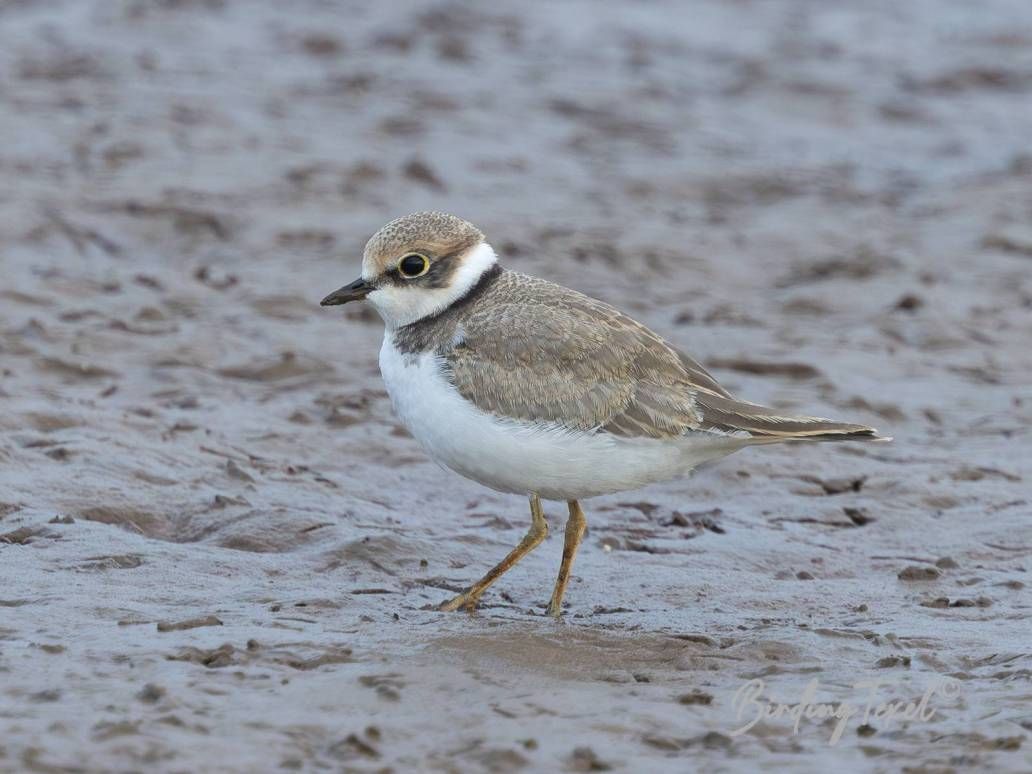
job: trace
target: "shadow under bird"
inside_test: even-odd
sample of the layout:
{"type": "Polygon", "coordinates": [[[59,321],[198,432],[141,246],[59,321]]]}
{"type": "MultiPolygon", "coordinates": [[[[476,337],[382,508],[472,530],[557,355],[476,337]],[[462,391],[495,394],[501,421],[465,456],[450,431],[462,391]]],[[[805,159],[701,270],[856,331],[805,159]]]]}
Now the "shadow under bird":
{"type": "Polygon", "coordinates": [[[398,418],[435,461],[494,490],[530,497],[531,526],[523,540],[497,565],[464,592],[441,605],[441,610],[474,609],[486,589],[547,537],[547,525],[540,500],[567,500],[569,511],[562,560],[547,613],[558,618],[575,555],[586,528],[581,499],[638,488],[688,474],[695,467],[748,446],[781,442],[886,440],[871,427],[808,416],[792,416],[732,397],[697,361],[612,306],[551,282],[504,269],[483,234],[472,224],[447,213],[421,212],[388,222],[365,246],[361,277],[327,296],[320,304],[330,306],[365,299],[373,304],[386,325],[378,364],[398,418]]]}

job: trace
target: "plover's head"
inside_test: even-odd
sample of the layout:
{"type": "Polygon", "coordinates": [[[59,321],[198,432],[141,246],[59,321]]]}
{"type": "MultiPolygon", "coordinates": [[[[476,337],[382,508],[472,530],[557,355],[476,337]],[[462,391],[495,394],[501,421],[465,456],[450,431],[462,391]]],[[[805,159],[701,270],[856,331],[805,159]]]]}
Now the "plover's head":
{"type": "Polygon", "coordinates": [[[321,303],[325,307],[365,298],[372,302],[389,328],[400,327],[442,310],[464,296],[497,261],[494,251],[474,225],[455,216],[437,212],[420,212],[397,219],[384,226],[368,241],[364,252],[361,277],[327,296],[321,303]]]}

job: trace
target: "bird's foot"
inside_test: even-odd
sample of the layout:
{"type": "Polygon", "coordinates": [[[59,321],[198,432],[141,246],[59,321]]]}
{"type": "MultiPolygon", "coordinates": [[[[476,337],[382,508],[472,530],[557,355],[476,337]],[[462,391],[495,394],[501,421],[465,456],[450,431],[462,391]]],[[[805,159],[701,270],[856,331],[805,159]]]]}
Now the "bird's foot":
{"type": "Polygon", "coordinates": [[[472,615],[475,611],[480,598],[480,594],[470,591],[466,591],[447,601],[439,605],[438,610],[444,612],[453,612],[460,609],[464,609],[472,615]]]}

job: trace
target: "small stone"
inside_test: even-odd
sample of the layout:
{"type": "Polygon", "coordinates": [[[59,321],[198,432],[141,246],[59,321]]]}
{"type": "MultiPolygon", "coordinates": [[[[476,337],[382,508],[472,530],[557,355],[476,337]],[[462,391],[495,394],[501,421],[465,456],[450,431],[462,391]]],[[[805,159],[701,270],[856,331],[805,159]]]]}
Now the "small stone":
{"type": "Polygon", "coordinates": [[[157,623],[157,631],[162,632],[178,631],[210,626],[222,626],[224,622],[212,615],[175,622],[166,621],[157,623]]]}
{"type": "Polygon", "coordinates": [[[719,732],[714,731],[710,731],[693,740],[693,742],[698,742],[708,749],[728,749],[732,746],[732,741],[730,737],[719,732]]]}
{"type": "Polygon", "coordinates": [[[898,573],[898,579],[905,581],[928,581],[937,580],[941,575],[941,570],[935,567],[929,566],[924,566],[912,565],[905,568],[898,573]]]}
{"type": "Polygon", "coordinates": [[[863,526],[876,520],[873,517],[869,516],[865,508],[844,507],[843,512],[855,526],[863,526]]]}
{"type": "Polygon", "coordinates": [[[913,312],[925,305],[923,299],[917,295],[912,293],[906,293],[895,303],[895,308],[902,311],[913,312]]]}
{"type": "Polygon", "coordinates": [[[682,695],[678,697],[678,703],[685,706],[698,705],[707,706],[712,704],[713,696],[707,693],[697,690],[682,695]]]}
{"type": "Polygon", "coordinates": [[[875,666],[878,668],[891,668],[901,666],[910,668],[911,660],[910,656],[902,656],[894,655],[885,657],[877,661],[875,666]]]}
{"type": "Polygon", "coordinates": [[[136,695],[137,699],[145,703],[154,704],[161,700],[166,694],[166,689],[154,683],[147,683],[136,695]]]}
{"type": "Polygon", "coordinates": [[[963,607],[977,607],[986,608],[991,606],[992,602],[988,597],[980,596],[974,599],[958,599],[951,602],[949,606],[952,608],[963,607]]]}
{"type": "Polygon", "coordinates": [[[602,761],[590,747],[577,747],[573,751],[570,757],[570,770],[577,772],[591,772],[608,771],[613,768],[609,763],[602,761]]]}

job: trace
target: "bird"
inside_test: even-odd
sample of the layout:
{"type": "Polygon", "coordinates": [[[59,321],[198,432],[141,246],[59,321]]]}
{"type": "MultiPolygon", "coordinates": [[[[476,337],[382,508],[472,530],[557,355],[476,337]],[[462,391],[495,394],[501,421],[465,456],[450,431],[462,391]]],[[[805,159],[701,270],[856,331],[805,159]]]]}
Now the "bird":
{"type": "Polygon", "coordinates": [[[588,523],[580,501],[685,476],[699,465],[753,445],[809,441],[887,441],[872,426],[790,414],[733,397],[701,364],[656,333],[609,304],[547,280],[504,268],[484,234],[469,221],[443,212],[418,212],[387,222],[365,245],[359,278],[324,297],[322,307],[364,300],[372,304],[386,326],[378,363],[392,406],[400,421],[433,460],[467,478],[499,492],[528,497],[532,524],[520,543],[479,580],[438,608],[474,612],[487,588],[545,540],[549,531],[541,500],[567,502],[568,513],[561,564],[545,614],[560,619],[566,586],[588,523]]]}

